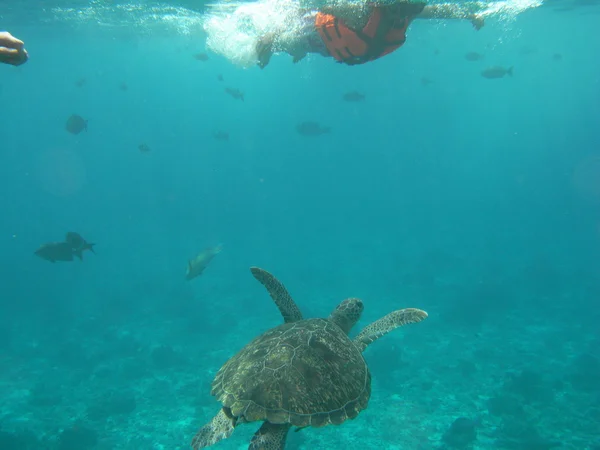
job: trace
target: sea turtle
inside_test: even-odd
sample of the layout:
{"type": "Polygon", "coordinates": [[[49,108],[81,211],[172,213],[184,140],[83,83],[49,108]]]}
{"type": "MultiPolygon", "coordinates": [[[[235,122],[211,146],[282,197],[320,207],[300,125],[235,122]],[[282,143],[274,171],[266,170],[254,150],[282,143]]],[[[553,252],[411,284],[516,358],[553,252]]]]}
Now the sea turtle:
{"type": "Polygon", "coordinates": [[[305,319],[282,283],[267,271],[253,266],[251,271],[255,278],[264,285],[283,316],[284,324],[271,329],[256,338],[225,363],[215,376],[211,392],[223,405],[218,414],[198,431],[190,445],[196,450],[210,446],[231,435],[237,424],[262,421],[262,425],[250,441],[249,450],[283,450],[290,427],[320,427],[332,424],[340,424],[349,419],[353,419],[367,407],[371,391],[371,375],[362,354],[368,345],[399,326],[424,320],[427,316],[427,312],[411,308],[394,311],[364,328],[353,340],[348,337],[349,332],[359,319],[363,310],[363,302],[353,297],[342,301],[327,319],[321,318],[305,319]]]}

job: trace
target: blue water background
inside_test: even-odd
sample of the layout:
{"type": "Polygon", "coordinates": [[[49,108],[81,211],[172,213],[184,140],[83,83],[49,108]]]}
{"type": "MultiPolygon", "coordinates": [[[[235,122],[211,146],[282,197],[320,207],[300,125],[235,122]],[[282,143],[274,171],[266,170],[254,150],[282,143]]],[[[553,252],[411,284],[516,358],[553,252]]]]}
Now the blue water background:
{"type": "MultiPolygon", "coordinates": [[[[191,56],[205,50],[202,32],[182,35],[168,28],[143,33],[56,21],[42,23],[44,13],[31,4],[15,10],[0,25],[25,41],[31,60],[20,68],[0,67],[0,280],[0,443],[2,449],[185,449],[196,430],[219,409],[210,393],[210,381],[220,366],[255,335],[282,322],[277,309],[248,270],[253,264],[271,271],[284,282],[306,316],[326,316],[344,297],[362,297],[367,307],[358,328],[399,307],[419,307],[429,312],[426,322],[394,331],[364,353],[374,375],[370,408],[345,426],[291,433],[287,448],[483,449],[600,448],[600,337],[597,324],[600,320],[600,81],[598,69],[597,7],[576,1],[572,10],[556,2],[521,14],[514,22],[490,19],[479,33],[464,22],[413,23],[404,48],[374,63],[350,68],[313,56],[294,66],[289,56],[275,56],[267,69],[240,69],[213,53],[205,63],[191,56]],[[83,262],[51,264],[32,254],[42,243],[62,240],[66,231],[76,231],[96,244],[96,254],[85,253],[83,262]],[[224,248],[199,279],[184,281],[186,263],[204,248],[220,243],[224,248]],[[301,136],[294,127],[307,119],[332,128],[331,134],[315,137],[301,136]],[[65,131],[65,121],[74,112],[89,120],[88,131],[75,136],[65,131]],[[491,80],[479,75],[488,65],[514,66],[514,76],[491,80]],[[343,94],[354,89],[367,95],[363,103],[344,102],[343,94]],[[243,102],[226,95],[225,87],[239,88],[246,95],[243,102]],[[460,416],[472,421],[464,432],[450,427],[460,416]],[[469,50],[486,54],[481,62],[464,60],[469,50]],[[229,131],[229,142],[213,139],[215,130],[229,131]],[[142,142],[152,149],[148,154],[137,150],[142,142]]],[[[215,448],[245,448],[256,426],[245,426],[215,448]]]]}

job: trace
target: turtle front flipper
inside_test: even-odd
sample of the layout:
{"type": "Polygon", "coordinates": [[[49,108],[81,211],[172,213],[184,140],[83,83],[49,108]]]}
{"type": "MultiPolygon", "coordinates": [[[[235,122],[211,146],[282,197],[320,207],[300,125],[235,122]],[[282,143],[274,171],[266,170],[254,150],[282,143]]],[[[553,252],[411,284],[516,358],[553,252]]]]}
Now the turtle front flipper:
{"type": "Polygon", "coordinates": [[[298,307],[293,300],[284,285],[270,273],[258,267],[251,267],[250,269],[254,277],[265,287],[281,313],[285,323],[295,322],[303,319],[302,314],[298,307]]]}
{"type": "Polygon", "coordinates": [[[234,430],[234,421],[226,415],[222,408],[217,415],[208,423],[199,430],[192,440],[191,446],[195,450],[211,446],[223,439],[230,437],[234,430]]]}
{"type": "Polygon", "coordinates": [[[266,420],[255,434],[252,439],[248,450],[284,450],[288,433],[291,426],[290,424],[273,424],[267,421],[266,420]]]}
{"type": "Polygon", "coordinates": [[[396,328],[407,324],[420,322],[427,318],[428,314],[424,311],[414,308],[408,308],[399,310],[392,312],[364,328],[356,337],[353,341],[360,351],[364,351],[368,345],[396,328]]]}

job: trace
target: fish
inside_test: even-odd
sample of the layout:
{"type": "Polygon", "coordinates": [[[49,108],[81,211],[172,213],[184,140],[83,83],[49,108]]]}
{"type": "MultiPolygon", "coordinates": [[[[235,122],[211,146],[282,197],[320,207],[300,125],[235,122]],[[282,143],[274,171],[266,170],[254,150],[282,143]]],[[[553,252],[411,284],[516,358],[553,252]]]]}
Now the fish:
{"type": "Polygon", "coordinates": [[[464,56],[467,61],[478,61],[482,59],[484,59],[485,55],[475,52],[472,51],[465,54],[465,56],[464,56]]]}
{"type": "Polygon", "coordinates": [[[214,257],[216,255],[221,252],[222,248],[221,244],[214,247],[207,248],[201,252],[193,259],[188,261],[188,265],[185,278],[189,281],[201,275],[206,268],[214,257]]]}
{"type": "Polygon", "coordinates": [[[217,80],[221,82],[224,81],[224,78],[222,74],[218,74],[217,76],[217,80]]]}
{"type": "Polygon", "coordinates": [[[227,141],[229,140],[229,133],[226,131],[219,130],[214,132],[213,133],[213,137],[218,140],[227,141]]]}
{"type": "Polygon", "coordinates": [[[300,134],[306,136],[319,136],[325,134],[330,133],[332,127],[324,127],[317,123],[312,121],[306,121],[301,123],[296,126],[296,131],[300,134]]]}
{"type": "Polygon", "coordinates": [[[86,79],[84,78],[79,78],[75,83],[76,86],[79,87],[83,87],[86,83],[86,79]]]}
{"type": "Polygon", "coordinates": [[[420,80],[420,81],[423,86],[427,86],[433,83],[434,82],[430,79],[426,77],[422,77],[420,80]]]}
{"type": "Polygon", "coordinates": [[[119,88],[119,89],[123,91],[127,91],[128,90],[128,86],[127,83],[124,82],[120,83],[119,88]]]}
{"type": "Polygon", "coordinates": [[[65,242],[70,246],[73,254],[77,256],[81,260],[83,260],[83,251],[88,250],[95,254],[93,246],[97,244],[87,242],[81,235],[75,232],[66,232],[65,242]]]}
{"type": "Polygon", "coordinates": [[[343,95],[343,100],[349,102],[361,102],[365,100],[365,95],[360,93],[357,91],[350,91],[343,95]]]}
{"type": "Polygon", "coordinates": [[[66,242],[52,242],[50,243],[46,243],[40,246],[34,253],[41,258],[45,260],[49,261],[53,263],[57,261],[73,261],[73,252],[72,248],[70,244],[66,242]]]}
{"type": "Polygon", "coordinates": [[[502,78],[507,75],[513,77],[513,66],[506,68],[499,66],[492,66],[485,69],[481,72],[481,76],[488,79],[493,79],[502,78]]]}
{"type": "Polygon", "coordinates": [[[442,441],[450,447],[453,448],[460,447],[464,447],[467,440],[475,439],[477,428],[480,428],[482,424],[481,418],[472,419],[464,417],[460,417],[454,420],[454,421],[442,436],[442,441]]]}
{"type": "Polygon", "coordinates": [[[194,57],[196,60],[201,61],[206,61],[209,59],[208,54],[200,52],[202,53],[195,54],[194,57]]]}
{"type": "Polygon", "coordinates": [[[150,147],[146,144],[144,143],[142,143],[138,145],[139,152],[146,153],[151,151],[150,147]]]}
{"type": "Polygon", "coordinates": [[[235,99],[240,99],[238,100],[244,101],[244,93],[239,90],[240,89],[235,88],[231,88],[227,87],[226,89],[225,87],[225,92],[231,96],[235,99]]]}
{"type": "Polygon", "coordinates": [[[562,54],[558,53],[554,53],[552,57],[553,60],[556,61],[561,61],[563,57],[562,58],[562,54]]]}
{"type": "Polygon", "coordinates": [[[68,119],[66,123],[65,128],[69,133],[76,135],[80,133],[84,130],[87,132],[88,121],[82,117],[76,114],[72,114],[68,119]]]}

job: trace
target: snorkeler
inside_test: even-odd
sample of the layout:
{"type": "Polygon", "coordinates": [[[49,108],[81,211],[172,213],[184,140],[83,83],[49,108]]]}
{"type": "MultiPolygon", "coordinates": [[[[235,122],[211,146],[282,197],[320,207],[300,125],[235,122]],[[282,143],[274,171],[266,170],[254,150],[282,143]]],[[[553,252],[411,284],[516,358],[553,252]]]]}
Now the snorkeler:
{"type": "Polygon", "coordinates": [[[0,63],[3,63],[18,66],[24,63],[28,60],[28,54],[24,47],[24,42],[14,37],[8,32],[0,32],[0,63]]]}
{"type": "Polygon", "coordinates": [[[339,62],[349,65],[363,64],[377,59],[394,51],[403,45],[406,39],[407,28],[414,19],[468,19],[477,31],[484,26],[483,16],[474,13],[468,4],[445,4],[427,5],[423,2],[415,3],[402,1],[397,3],[385,5],[367,4],[348,4],[317,10],[303,12],[303,20],[307,23],[301,33],[283,39],[276,33],[269,33],[260,37],[256,45],[257,64],[261,69],[267,66],[273,53],[281,50],[293,56],[294,64],[310,53],[315,53],[334,58],[339,62]]]}

